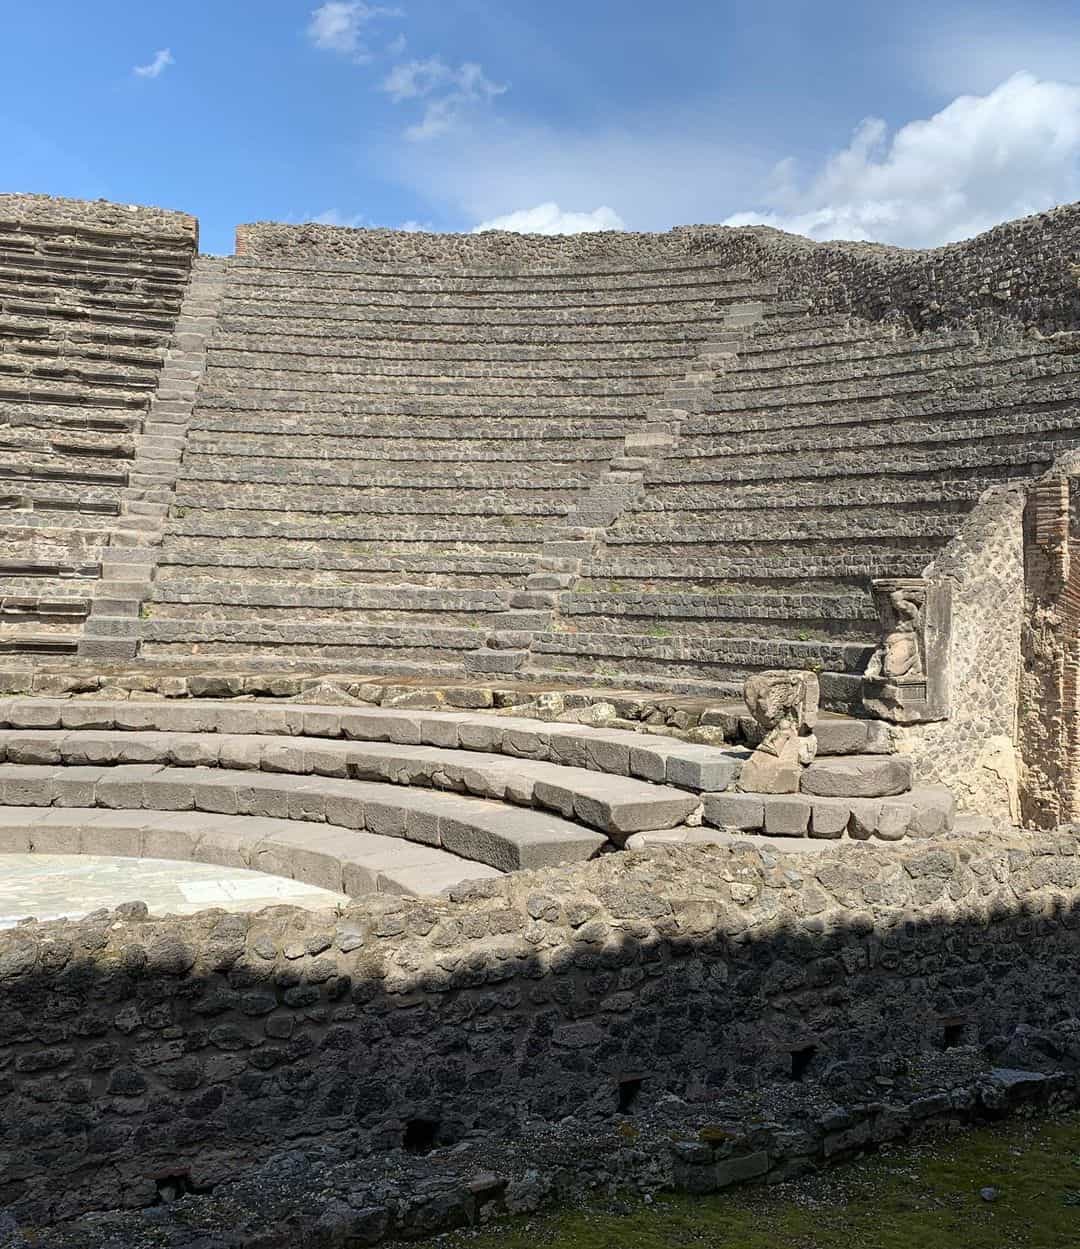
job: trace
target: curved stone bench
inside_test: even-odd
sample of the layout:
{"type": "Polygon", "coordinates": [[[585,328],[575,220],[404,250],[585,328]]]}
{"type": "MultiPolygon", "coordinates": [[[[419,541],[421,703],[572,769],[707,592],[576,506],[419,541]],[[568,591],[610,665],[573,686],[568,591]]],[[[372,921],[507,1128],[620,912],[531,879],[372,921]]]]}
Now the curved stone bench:
{"type": "MultiPolygon", "coordinates": [[[[337,778],[266,773],[228,768],[166,767],[152,763],[110,766],[57,766],[9,763],[0,765],[0,807],[69,807],[254,816],[363,831],[434,847],[506,871],[591,859],[607,841],[605,835],[546,812],[509,807],[477,797],[337,778]]],[[[295,834],[301,844],[308,844],[310,829],[295,834]]],[[[185,823],[178,820],[179,838],[185,823]]]]}
{"type": "MultiPolygon", "coordinates": [[[[718,748],[624,730],[558,723],[482,712],[327,707],[298,704],[267,704],[204,700],[182,702],[39,699],[0,699],[0,729],[110,730],[334,738],[496,754],[664,784],[696,793],[723,791],[735,783],[748,752],[740,748],[718,748]]],[[[866,749],[864,737],[856,737],[861,749],[866,749]]]]}
{"type": "Polygon", "coordinates": [[[0,853],[78,854],[191,861],[260,871],[354,896],[375,891],[417,896],[447,893],[467,881],[500,877],[502,871],[437,848],[387,835],[326,824],[300,824],[284,819],[191,812],[182,813],[85,807],[0,807],[0,853]]]}
{"type": "Polygon", "coordinates": [[[0,758],[11,764],[77,767],[113,767],[128,764],[155,764],[175,768],[251,770],[380,782],[463,793],[514,804],[547,808],[595,829],[619,843],[634,832],[678,826],[699,806],[699,799],[680,790],[598,772],[531,760],[517,760],[439,747],[353,742],[277,736],[100,731],[0,730],[0,758]]]}

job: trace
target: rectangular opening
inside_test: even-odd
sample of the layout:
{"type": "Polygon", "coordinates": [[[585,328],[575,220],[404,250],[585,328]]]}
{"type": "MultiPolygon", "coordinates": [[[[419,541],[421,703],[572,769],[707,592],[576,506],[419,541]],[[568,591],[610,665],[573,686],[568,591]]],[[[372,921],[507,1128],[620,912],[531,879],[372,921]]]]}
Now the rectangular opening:
{"type": "Polygon", "coordinates": [[[405,1151],[413,1154],[422,1155],[430,1153],[436,1146],[440,1124],[436,1120],[421,1118],[408,1120],[404,1129],[402,1146],[405,1151]]]}
{"type": "Polygon", "coordinates": [[[965,1041],[965,1023],[961,1020],[944,1023],[942,1037],[942,1049],[948,1049],[955,1048],[963,1045],[965,1041]]]}
{"type": "Polygon", "coordinates": [[[627,1077],[620,1080],[617,1087],[617,1111],[621,1114],[632,1114],[639,1099],[644,1079],[640,1077],[627,1077]]]}
{"type": "Polygon", "coordinates": [[[812,1062],[817,1054],[817,1045],[810,1045],[790,1052],[790,1079],[795,1082],[802,1082],[812,1062]]]}

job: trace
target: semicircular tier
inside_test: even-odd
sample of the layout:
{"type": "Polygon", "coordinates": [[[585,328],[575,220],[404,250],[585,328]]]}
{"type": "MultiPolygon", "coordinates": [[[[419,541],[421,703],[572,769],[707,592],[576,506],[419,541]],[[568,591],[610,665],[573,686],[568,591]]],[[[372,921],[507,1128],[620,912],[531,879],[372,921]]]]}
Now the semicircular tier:
{"type": "Polygon", "coordinates": [[[0,700],[0,846],[14,852],[89,853],[189,859],[264,870],[351,895],[374,887],[421,893],[442,891],[480,875],[577,862],[632,844],[711,836],[701,825],[794,839],[929,837],[951,828],[954,805],[946,790],[912,787],[910,765],[883,750],[867,722],[834,720],[832,738],[823,732],[823,756],[805,772],[803,794],[763,795],[737,791],[746,749],[713,747],[628,732],[474,713],[416,712],[224,703],[114,702],[91,700],[0,700]]]}

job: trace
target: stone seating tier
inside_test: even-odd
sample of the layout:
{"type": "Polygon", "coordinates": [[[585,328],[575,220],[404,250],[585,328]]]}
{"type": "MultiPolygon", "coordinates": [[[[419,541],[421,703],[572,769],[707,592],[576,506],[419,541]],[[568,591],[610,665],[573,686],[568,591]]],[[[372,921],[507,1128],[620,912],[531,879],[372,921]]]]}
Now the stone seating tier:
{"type": "Polygon", "coordinates": [[[608,837],[619,846],[636,833],[704,822],[713,827],[819,838],[933,836],[952,828],[955,803],[943,788],[912,789],[911,760],[890,754],[889,735],[881,723],[828,718],[819,723],[819,758],[802,772],[802,794],[746,794],[737,789],[746,749],[708,746],[618,730],[472,712],[409,711],[378,707],[362,709],[255,703],[8,700],[0,706],[0,801],[8,805],[69,805],[209,810],[223,814],[256,814],[361,827],[346,801],[353,785],[435,786],[424,812],[452,792],[558,813],[561,824],[536,828],[504,812],[475,843],[438,839],[433,831],[406,833],[505,870],[594,854],[608,837]]]}
{"type": "MultiPolygon", "coordinates": [[[[368,786],[379,793],[363,806],[364,829],[256,816],[226,815],[201,811],[117,810],[98,807],[0,807],[0,853],[67,855],[80,854],[190,861],[260,871],[355,896],[382,893],[410,896],[446,894],[470,881],[499,878],[502,871],[408,837],[410,819],[415,828],[436,824],[440,815],[424,809],[424,794],[382,793],[392,787],[368,786]]],[[[482,800],[472,800],[471,809],[464,808],[465,799],[458,799],[461,815],[476,821],[482,800]]]]}
{"type": "MultiPolygon", "coordinates": [[[[100,566],[106,549],[155,533],[155,508],[140,503],[140,478],[158,451],[143,434],[151,399],[157,389],[191,269],[196,232],[192,220],[150,212],[21,197],[0,197],[0,479],[12,498],[13,512],[0,515],[0,554],[29,565],[100,566]],[[29,213],[31,219],[5,220],[5,212],[29,213]],[[139,223],[130,230],[104,221],[139,223]]],[[[3,603],[19,602],[19,611],[0,610],[0,645],[6,653],[76,652],[90,610],[125,603],[127,611],[139,611],[131,584],[81,589],[73,600],[65,578],[35,573],[33,577],[0,575],[3,603]],[[56,603],[69,603],[72,609],[58,615],[56,603]]]]}

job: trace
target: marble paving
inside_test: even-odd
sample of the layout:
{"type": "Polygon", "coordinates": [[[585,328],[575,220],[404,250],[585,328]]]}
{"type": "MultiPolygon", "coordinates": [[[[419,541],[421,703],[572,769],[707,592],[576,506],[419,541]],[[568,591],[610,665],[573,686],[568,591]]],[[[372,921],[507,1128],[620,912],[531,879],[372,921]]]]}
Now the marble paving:
{"type": "Polygon", "coordinates": [[[189,915],[212,907],[238,911],[256,911],[267,906],[287,904],[316,910],[347,904],[348,897],[293,880],[245,870],[198,863],[83,855],[5,854],[0,857],[0,928],[11,927],[30,915],[38,919],[79,918],[95,910],[137,900],[145,902],[153,915],[189,915]]]}

